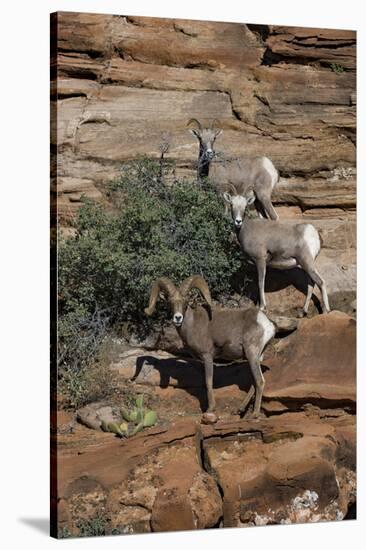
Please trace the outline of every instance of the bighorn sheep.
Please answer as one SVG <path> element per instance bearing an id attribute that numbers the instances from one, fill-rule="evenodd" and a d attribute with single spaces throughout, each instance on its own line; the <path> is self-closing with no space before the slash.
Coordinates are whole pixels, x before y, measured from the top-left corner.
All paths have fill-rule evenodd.
<path id="1" fill-rule="evenodd" d="M 279 175 L 271 160 L 266 157 L 241 157 L 237 159 L 229 159 L 224 161 L 218 160 L 214 148 L 215 139 L 222 134 L 223 130 L 214 128 L 215 121 L 211 124 L 211 128 L 203 128 L 200 122 L 193 118 L 188 121 L 187 125 L 196 124 L 197 128 L 190 128 L 189 131 L 199 140 L 198 177 L 203 178 L 209 176 L 212 181 L 219 191 L 227 191 L 228 187 L 234 188 L 237 194 L 244 195 L 249 187 L 253 187 L 257 200 L 256 207 L 259 212 L 272 219 L 277 220 L 278 216 L 271 202 L 271 195 L 274 187 L 278 181 Z"/>
<path id="2" fill-rule="evenodd" d="M 254 417 L 259 415 L 264 385 L 264 380 L 260 363 L 262 352 L 275 333 L 275 326 L 257 307 L 231 309 L 213 306 L 209 289 L 205 280 L 199 274 L 186 278 L 178 289 L 169 279 L 164 277 L 156 280 L 151 291 L 149 306 L 145 309 L 145 313 L 150 316 L 154 311 L 159 292 L 165 294 L 169 300 L 173 316 L 173 322 L 179 335 L 188 348 L 204 363 L 206 385 L 208 398 L 208 411 L 212 412 L 215 407 L 215 400 L 213 392 L 213 358 L 218 358 L 230 360 L 247 358 L 254 379 L 255 387 L 252 385 L 239 411 L 244 412 L 255 394 L 255 401 L 253 413 Z M 200 306 L 193 308 L 188 305 L 189 292 L 193 288 L 198 289 L 207 303 L 206 307 Z"/>
<path id="3" fill-rule="evenodd" d="M 308 285 L 307 294 L 302 313 L 307 314 L 315 283 L 321 289 L 324 309 L 328 314 L 330 310 L 325 282 L 315 267 L 314 262 L 320 251 L 321 245 L 319 234 L 313 225 L 306 223 L 299 223 L 295 225 L 257 218 L 251 219 L 245 215 L 247 206 L 253 203 L 255 199 L 255 195 L 252 189 L 247 191 L 246 196 L 224 194 L 225 200 L 230 204 L 232 216 L 238 233 L 238 237 L 243 253 L 255 262 L 257 268 L 260 306 L 260 310 L 265 310 L 266 305 L 264 287 L 267 265 L 279 269 L 291 269 L 299 266 L 308 274 Z"/>

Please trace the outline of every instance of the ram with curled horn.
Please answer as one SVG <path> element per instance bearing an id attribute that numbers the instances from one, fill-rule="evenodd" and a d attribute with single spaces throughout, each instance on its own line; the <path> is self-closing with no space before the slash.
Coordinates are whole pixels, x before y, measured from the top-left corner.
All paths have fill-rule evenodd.
<path id="1" fill-rule="evenodd" d="M 250 157 L 244 154 L 234 158 L 225 158 L 221 155 L 216 154 L 214 146 L 217 139 L 223 132 L 217 119 L 213 119 L 209 127 L 204 127 L 195 117 L 188 121 L 187 127 L 196 124 L 197 128 L 189 128 L 189 132 L 199 141 L 199 151 L 197 169 L 197 175 L 198 181 L 208 177 L 219 192 L 227 192 L 229 184 L 235 187 L 236 194 L 245 196 L 249 187 L 253 187 L 256 198 L 255 205 L 258 214 L 263 217 L 277 220 L 278 216 L 273 206 L 271 198 L 273 190 L 279 179 L 279 173 L 269 158 L 265 156 Z"/>
<path id="2" fill-rule="evenodd" d="M 275 326 L 263 312 L 254 307 L 230 309 L 213 305 L 209 288 L 204 278 L 199 275 L 193 275 L 183 281 L 178 289 L 168 278 L 157 279 L 152 286 L 149 305 L 145 310 L 146 315 L 153 315 L 160 293 L 165 294 L 169 302 L 172 314 L 172 320 L 180 337 L 188 349 L 199 359 L 203 362 L 204 366 L 208 405 L 208 412 L 213 412 L 215 408 L 215 399 L 213 391 L 214 359 L 231 360 L 247 359 L 252 373 L 254 383 L 249 390 L 240 409 L 241 414 L 245 411 L 255 395 L 253 416 L 259 416 L 264 385 L 264 380 L 261 368 L 261 356 L 266 346 L 275 334 Z M 207 304 L 194 307 L 189 305 L 189 293 L 194 288 L 198 289 Z"/>

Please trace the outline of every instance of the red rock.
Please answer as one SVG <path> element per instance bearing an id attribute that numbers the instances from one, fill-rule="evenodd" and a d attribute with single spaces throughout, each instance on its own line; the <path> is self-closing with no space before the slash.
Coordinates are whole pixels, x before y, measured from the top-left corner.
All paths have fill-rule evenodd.
<path id="1" fill-rule="evenodd" d="M 122 442 L 103 433 L 85 430 L 88 440 L 82 438 L 80 433 L 62 436 L 58 459 L 59 477 L 59 528 L 67 527 L 74 535 L 79 534 L 77 525 L 79 521 L 91 521 L 97 516 L 105 518 L 107 533 L 116 528 L 123 533 L 207 528 L 216 526 L 222 517 L 224 526 L 236 526 L 341 519 L 355 499 L 355 417 L 340 411 L 320 411 L 314 407 L 303 413 L 287 413 L 253 422 L 236 418 L 198 427 L 192 420 L 186 419 L 165 427 L 152 428 L 141 433 L 132 439 Z"/>
<path id="2" fill-rule="evenodd" d="M 296 331 L 288 337 L 277 344 L 276 351 L 265 363 L 271 369 L 265 373 L 266 384 L 264 391 L 264 398 L 290 400 L 337 401 L 354 405 L 356 398 L 356 320 L 336 310 L 327 315 L 320 315 L 310 319 L 305 319 L 301 321 Z"/>
<path id="3" fill-rule="evenodd" d="M 354 502 L 355 474 L 354 467 L 350 465 L 342 469 L 343 459 L 339 453 L 340 448 L 336 442 L 336 434 L 342 424 L 346 424 L 350 430 L 348 437 L 351 442 L 355 432 L 354 418 L 349 415 L 340 416 L 332 422 L 322 421 L 317 412 L 310 418 L 302 413 L 290 413 L 253 423 L 242 421 L 219 423 L 214 427 L 203 427 L 203 447 L 208 471 L 217 479 L 223 494 L 223 517 L 224 527 L 263 525 L 275 523 L 295 523 L 342 519 L 346 515 L 349 505 Z M 354 448 L 350 454 L 355 457 Z"/>

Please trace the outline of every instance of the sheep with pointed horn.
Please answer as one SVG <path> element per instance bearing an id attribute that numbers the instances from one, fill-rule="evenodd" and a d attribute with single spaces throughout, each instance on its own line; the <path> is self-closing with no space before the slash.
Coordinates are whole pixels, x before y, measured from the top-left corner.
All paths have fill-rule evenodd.
<path id="1" fill-rule="evenodd" d="M 208 403 L 208 413 L 215 410 L 215 401 L 213 389 L 214 359 L 233 360 L 247 359 L 255 383 L 250 388 L 240 408 L 240 412 L 244 413 L 254 396 L 255 400 L 253 412 L 254 417 L 258 416 L 260 410 L 264 385 L 264 379 L 261 369 L 261 356 L 266 346 L 275 334 L 275 326 L 263 312 L 254 307 L 230 309 L 213 305 L 209 288 L 204 278 L 199 275 L 193 275 L 182 282 L 178 289 L 167 277 L 157 279 L 152 286 L 149 305 L 145 310 L 146 315 L 153 315 L 160 293 L 165 294 L 170 304 L 173 322 L 181 339 L 194 355 L 203 362 L 204 366 Z M 194 288 L 198 289 L 207 305 L 193 307 L 189 305 L 189 293 Z"/>
<path id="2" fill-rule="evenodd" d="M 271 160 L 265 156 L 251 157 L 242 155 L 234 159 L 225 159 L 219 158 L 214 149 L 215 141 L 223 132 L 219 127 L 219 121 L 215 118 L 209 127 L 204 127 L 196 118 L 189 120 L 187 126 L 196 123 L 197 128 L 189 128 L 189 132 L 196 137 L 199 143 L 199 152 L 197 170 L 197 176 L 198 180 L 209 177 L 216 188 L 221 192 L 227 192 L 229 184 L 235 187 L 237 195 L 245 196 L 249 187 L 253 187 L 256 198 L 255 207 L 259 215 L 277 221 L 278 216 L 272 204 L 271 197 L 273 190 L 279 179 L 279 174 Z"/>
<path id="3" fill-rule="evenodd" d="M 246 258 L 256 264 L 259 295 L 259 305 L 261 310 L 265 310 L 266 306 L 265 293 L 265 281 L 267 266 L 278 270 L 302 269 L 306 275 L 307 281 L 307 293 L 302 312 L 302 316 L 307 315 L 308 310 L 313 293 L 316 284 L 322 293 L 323 311 L 328 314 L 330 308 L 325 281 L 315 266 L 315 261 L 321 250 L 321 241 L 319 233 L 313 225 L 308 223 L 298 223 L 292 224 L 264 219 L 251 219 L 247 214 L 248 208 L 255 200 L 255 195 L 252 188 L 245 196 L 224 193 L 224 198 L 230 206 L 235 225 L 240 246 Z"/>

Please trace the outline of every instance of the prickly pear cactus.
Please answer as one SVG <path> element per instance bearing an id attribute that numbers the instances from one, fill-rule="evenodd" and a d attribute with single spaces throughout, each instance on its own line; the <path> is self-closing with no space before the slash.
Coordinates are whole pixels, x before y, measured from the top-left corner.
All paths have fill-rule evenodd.
<path id="1" fill-rule="evenodd" d="M 152 410 L 149 410 L 145 412 L 145 413 L 143 421 L 143 426 L 145 427 L 149 427 L 154 426 L 157 420 L 157 414 L 156 412 Z"/>
<path id="2" fill-rule="evenodd" d="M 123 432 L 121 431 L 120 426 L 118 423 L 111 423 L 111 422 L 107 424 L 108 431 L 120 436 L 121 437 L 123 436 Z"/>
<path id="3" fill-rule="evenodd" d="M 101 426 L 104 431 L 113 433 L 120 437 L 129 437 L 134 435 L 143 430 L 144 428 L 154 426 L 157 421 L 157 413 L 152 410 L 145 409 L 143 405 L 144 401 L 144 395 L 139 395 L 135 400 L 135 406 L 130 410 L 123 408 L 120 409 L 121 415 L 121 423 L 107 423 L 103 420 Z"/>
<path id="4" fill-rule="evenodd" d="M 144 424 L 142 420 L 140 423 L 138 423 L 132 431 L 130 435 L 132 436 L 136 434 L 144 428 Z"/>

